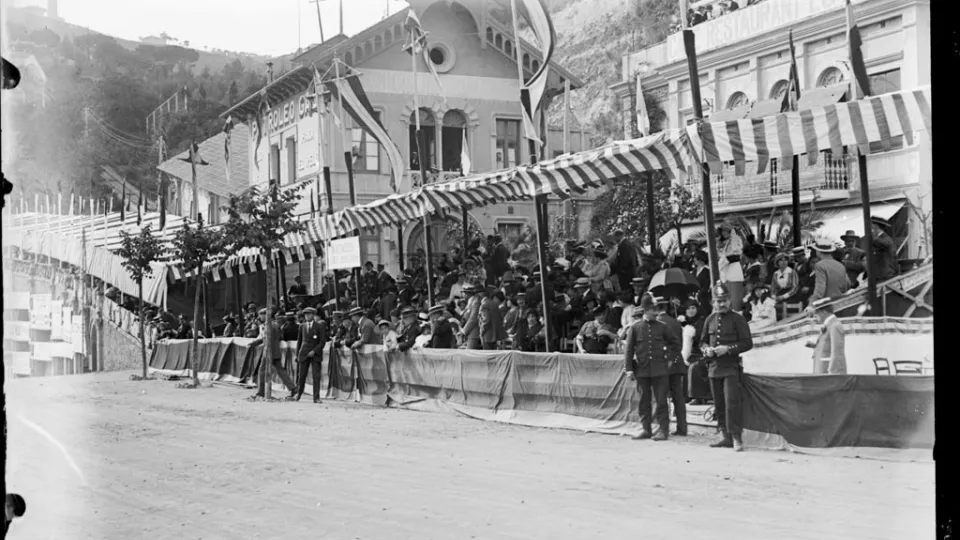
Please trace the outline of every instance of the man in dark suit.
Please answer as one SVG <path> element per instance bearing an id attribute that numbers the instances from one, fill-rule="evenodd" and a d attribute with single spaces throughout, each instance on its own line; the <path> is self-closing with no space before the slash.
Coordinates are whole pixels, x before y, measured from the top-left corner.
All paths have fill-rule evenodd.
<path id="1" fill-rule="evenodd" d="M 435 305 L 430 309 L 429 314 L 431 326 L 431 341 L 428 348 L 441 349 L 452 349 L 456 347 L 456 341 L 452 326 L 449 320 L 449 316 L 443 305 Z"/>
<path id="2" fill-rule="evenodd" d="M 719 283 L 713 289 L 714 310 L 705 321 L 699 345 L 708 363 L 709 375 L 718 425 L 723 433 L 722 440 L 709 445 L 716 448 L 733 448 L 737 451 L 743 451 L 742 435 L 742 378 L 743 368 L 741 355 L 753 348 L 752 337 L 748 323 L 743 316 L 731 310 L 730 292 L 726 285 Z"/>
<path id="3" fill-rule="evenodd" d="M 855 231 L 849 230 L 839 240 L 843 240 L 844 246 L 842 253 L 843 255 L 840 260 L 847 271 L 847 277 L 850 281 L 850 288 L 857 288 L 857 278 L 867 268 L 865 267 L 867 253 L 856 246 L 860 242 L 860 238 Z"/>
<path id="4" fill-rule="evenodd" d="M 297 352 L 298 366 L 297 389 L 295 400 L 299 401 L 304 392 L 308 369 L 312 371 L 313 397 L 313 403 L 320 403 L 320 392 L 322 369 L 323 350 L 326 344 L 327 336 L 326 328 L 323 322 L 316 319 L 316 308 L 308 307 L 303 310 L 305 321 L 299 327 L 299 332 L 297 340 Z"/>
<path id="5" fill-rule="evenodd" d="M 362 308 L 357 307 L 352 309 L 349 313 L 350 317 L 357 327 L 356 340 L 349 346 L 355 350 L 359 349 L 365 345 L 372 345 L 378 343 L 375 325 L 368 315 L 364 313 Z"/>
<path id="6" fill-rule="evenodd" d="M 626 332 L 624 358 L 625 364 L 624 371 L 630 381 L 636 381 L 639 397 L 639 416 L 643 431 L 633 439 L 646 439 L 651 438 L 656 441 L 667 440 L 669 432 L 669 411 L 666 403 L 669 383 L 668 376 L 668 359 L 680 354 L 682 345 L 665 324 L 657 321 L 658 312 L 653 297 L 645 294 L 639 303 L 642 314 L 640 321 L 630 326 Z M 657 417 L 658 429 L 656 435 L 652 434 L 651 402 L 656 402 L 652 414 Z"/>
<path id="7" fill-rule="evenodd" d="M 871 261 L 878 283 L 892 278 L 899 274 L 899 267 L 897 261 L 897 249 L 893 241 L 888 232 L 891 228 L 890 223 L 880 217 L 872 217 L 873 251 Z"/>
<path id="8" fill-rule="evenodd" d="M 488 350 L 497 350 L 498 344 L 506 339 L 506 332 L 504 326 L 503 317 L 500 306 L 504 299 L 503 292 L 491 288 L 487 290 L 487 296 L 481 302 L 479 314 L 480 335 L 483 349 Z"/>
<path id="9" fill-rule="evenodd" d="M 397 298 L 399 306 L 409 306 L 416 291 L 410 286 L 408 280 L 405 278 L 400 278 L 396 283 L 399 290 Z"/>
<path id="10" fill-rule="evenodd" d="M 611 273 L 618 277 L 621 290 L 629 290 L 631 285 L 631 281 L 636 275 L 639 265 L 637 253 L 635 248 L 629 240 L 625 236 L 622 230 L 617 229 L 613 233 L 614 240 L 616 243 L 616 255 L 611 268 Z"/>
<path id="11" fill-rule="evenodd" d="M 295 283 L 289 288 L 288 292 L 288 296 L 303 295 L 307 295 L 307 288 L 302 282 L 301 276 L 296 276 L 294 279 Z"/>
<path id="12" fill-rule="evenodd" d="M 417 320 L 417 310 L 411 307 L 406 307 L 401 312 L 401 317 L 403 326 L 398 337 L 398 350 L 402 352 L 409 350 L 414 346 L 416 339 L 421 333 L 421 327 Z"/>
<path id="13" fill-rule="evenodd" d="M 838 299 L 849 289 L 846 267 L 832 256 L 836 246 L 828 243 L 818 243 L 813 247 L 815 255 L 811 260 L 814 264 L 813 271 L 815 283 L 813 292 L 809 299 L 811 303 L 823 298 Z"/>
<path id="14" fill-rule="evenodd" d="M 291 311 L 285 314 L 285 320 L 281 327 L 282 341 L 296 341 L 298 338 L 299 326 L 296 320 L 296 313 Z"/>
<path id="15" fill-rule="evenodd" d="M 383 293 L 390 286 L 395 284 L 395 280 L 385 269 L 384 265 L 379 264 L 377 268 L 378 273 L 377 278 L 377 283 L 378 293 Z"/>
<path id="16" fill-rule="evenodd" d="M 493 241 L 494 245 L 491 256 L 490 265 L 493 275 L 488 277 L 488 283 L 496 283 L 501 276 L 510 269 L 509 263 L 510 251 L 503 243 L 502 237 L 498 234 L 493 236 Z"/>
<path id="17" fill-rule="evenodd" d="M 398 299 L 396 286 L 390 285 L 383 291 L 379 305 L 379 312 L 381 319 L 390 320 L 390 315 L 397 306 L 397 301 Z"/>
<path id="18" fill-rule="evenodd" d="M 698 302 L 708 312 L 711 300 L 711 277 L 709 265 L 709 257 L 706 252 L 699 250 L 694 253 L 694 274 L 700 287 L 697 296 Z"/>
<path id="19" fill-rule="evenodd" d="M 677 427 L 671 435 L 683 436 L 687 435 L 685 380 L 687 369 L 682 357 L 682 347 L 667 359 L 669 386 L 668 392 L 670 399 L 673 403 Z M 658 312 L 657 321 L 665 324 L 676 340 L 682 344 L 683 336 L 683 328 L 679 321 L 667 313 L 668 299 L 658 296 L 655 300 Z"/>

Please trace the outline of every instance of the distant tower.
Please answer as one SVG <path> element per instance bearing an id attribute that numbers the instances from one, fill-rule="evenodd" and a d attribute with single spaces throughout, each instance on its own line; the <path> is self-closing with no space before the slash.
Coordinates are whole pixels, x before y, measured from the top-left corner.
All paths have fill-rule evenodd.
<path id="1" fill-rule="evenodd" d="M 48 0 L 47 17 L 53 19 L 59 19 L 58 10 L 58 0 Z"/>

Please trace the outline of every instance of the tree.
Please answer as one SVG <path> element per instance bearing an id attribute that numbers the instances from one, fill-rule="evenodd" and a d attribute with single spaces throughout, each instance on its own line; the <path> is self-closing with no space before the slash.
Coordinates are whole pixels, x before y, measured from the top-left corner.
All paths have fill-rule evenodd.
<path id="1" fill-rule="evenodd" d="M 140 325 L 139 336 L 141 342 L 142 364 L 143 370 L 142 379 L 147 380 L 147 365 L 145 335 L 146 318 L 143 297 L 143 278 L 152 275 L 152 264 L 157 261 L 163 256 L 165 251 L 160 241 L 151 231 L 151 225 L 147 224 L 142 228 L 139 235 L 131 235 L 126 230 L 121 231 L 122 244 L 117 253 L 124 259 L 122 264 L 138 286 L 139 314 Z"/>
<path id="2" fill-rule="evenodd" d="M 286 189 L 280 187 L 278 183 L 271 183 L 263 194 L 255 187 L 238 195 L 231 195 L 227 206 L 223 207 L 229 218 L 223 226 L 225 241 L 232 251 L 247 248 L 260 249 L 265 254 L 267 261 L 273 262 L 274 251 L 284 246 L 284 240 L 288 235 L 301 232 L 306 228 L 306 223 L 297 220 L 294 213 L 301 196 L 302 184 Z M 266 305 L 268 317 L 264 329 L 264 345 L 268 347 L 272 339 L 273 298 L 268 291 Z M 271 387 L 269 375 L 272 364 L 270 358 L 264 358 L 261 363 L 260 376 L 263 380 L 265 389 L 264 399 L 271 400 Z M 270 291 L 275 279 L 274 265 L 267 263 L 265 272 L 266 290 Z"/>
<path id="3" fill-rule="evenodd" d="M 205 265 L 218 262 L 230 252 L 226 243 L 223 231 L 219 229 L 203 228 L 202 218 L 196 227 L 191 227 L 188 221 L 184 223 L 184 227 L 177 232 L 173 241 L 176 257 L 182 261 L 182 267 L 185 273 L 196 272 L 193 326 L 193 341 L 189 357 L 194 387 L 199 386 L 197 367 L 199 352 L 198 338 L 200 318 L 200 298 L 201 290 L 205 277 L 203 270 Z"/>

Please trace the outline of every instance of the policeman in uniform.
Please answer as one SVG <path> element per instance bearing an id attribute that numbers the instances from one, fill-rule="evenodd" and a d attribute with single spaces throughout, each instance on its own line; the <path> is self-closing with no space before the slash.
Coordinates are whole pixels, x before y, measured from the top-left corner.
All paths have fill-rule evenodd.
<path id="1" fill-rule="evenodd" d="M 723 434 L 723 439 L 710 445 L 715 448 L 733 448 L 737 451 L 743 451 L 742 435 L 742 379 L 743 367 L 740 355 L 752 349 L 753 345 L 749 325 L 743 316 L 731 310 L 730 290 L 719 281 L 713 290 L 714 310 L 705 320 L 700 345 L 703 354 L 708 362 L 709 375 L 718 424 Z"/>
<path id="2" fill-rule="evenodd" d="M 649 294 L 642 297 L 640 304 L 643 319 L 629 327 L 626 333 L 624 359 L 625 363 L 624 372 L 631 381 L 636 381 L 639 397 L 639 416 L 643 431 L 633 439 L 646 439 L 651 438 L 656 441 L 667 440 L 669 432 L 669 411 L 667 407 L 668 379 L 668 359 L 679 356 L 681 351 L 681 341 L 677 339 L 665 324 L 657 321 L 658 312 L 653 297 Z M 651 428 L 651 400 L 656 403 L 653 413 L 657 418 L 658 428 L 657 434 L 653 436 Z"/>
<path id="3" fill-rule="evenodd" d="M 673 403 L 677 428 L 672 434 L 678 436 L 687 436 L 685 386 L 684 381 L 687 369 L 682 357 L 682 346 L 676 350 L 676 354 L 668 358 L 668 370 L 669 384 L 668 391 L 670 399 Z M 683 327 L 678 320 L 667 313 L 668 299 L 661 297 L 655 297 L 658 313 L 657 320 L 667 326 L 669 331 L 679 343 L 683 344 Z"/>
<path id="4" fill-rule="evenodd" d="M 402 323 L 402 329 L 398 338 L 398 350 L 404 352 L 410 349 L 414 346 L 416 339 L 421 333 L 421 327 L 417 320 L 417 309 L 410 307 L 406 307 L 401 311 Z"/>
<path id="5" fill-rule="evenodd" d="M 299 326 L 299 331 L 297 342 L 298 376 L 295 400 L 299 401 L 304 392 L 308 369 L 312 369 L 313 397 L 314 403 L 321 403 L 319 395 L 321 383 L 323 351 L 327 340 L 326 328 L 323 322 L 315 319 L 316 312 L 315 308 L 307 307 L 302 311 L 306 321 Z"/>

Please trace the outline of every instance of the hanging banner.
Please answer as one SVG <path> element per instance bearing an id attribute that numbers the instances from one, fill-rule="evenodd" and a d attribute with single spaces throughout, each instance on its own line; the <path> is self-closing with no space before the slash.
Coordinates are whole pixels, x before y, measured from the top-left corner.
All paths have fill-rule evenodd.
<path id="1" fill-rule="evenodd" d="M 61 340 L 63 335 L 63 301 L 53 301 L 51 304 L 50 317 L 51 315 L 51 340 Z"/>
<path id="2" fill-rule="evenodd" d="M 31 322 L 34 327 L 49 329 L 51 326 L 51 303 L 52 299 L 50 294 L 36 294 L 31 296 Z"/>
<path id="3" fill-rule="evenodd" d="M 76 354 L 85 354 L 82 328 L 83 320 L 82 315 L 73 315 L 71 327 L 72 327 L 72 336 L 73 352 Z"/>
<path id="4" fill-rule="evenodd" d="M 331 241 L 329 252 L 330 268 L 334 270 L 357 268 L 361 266 L 360 240 L 358 236 Z"/>

